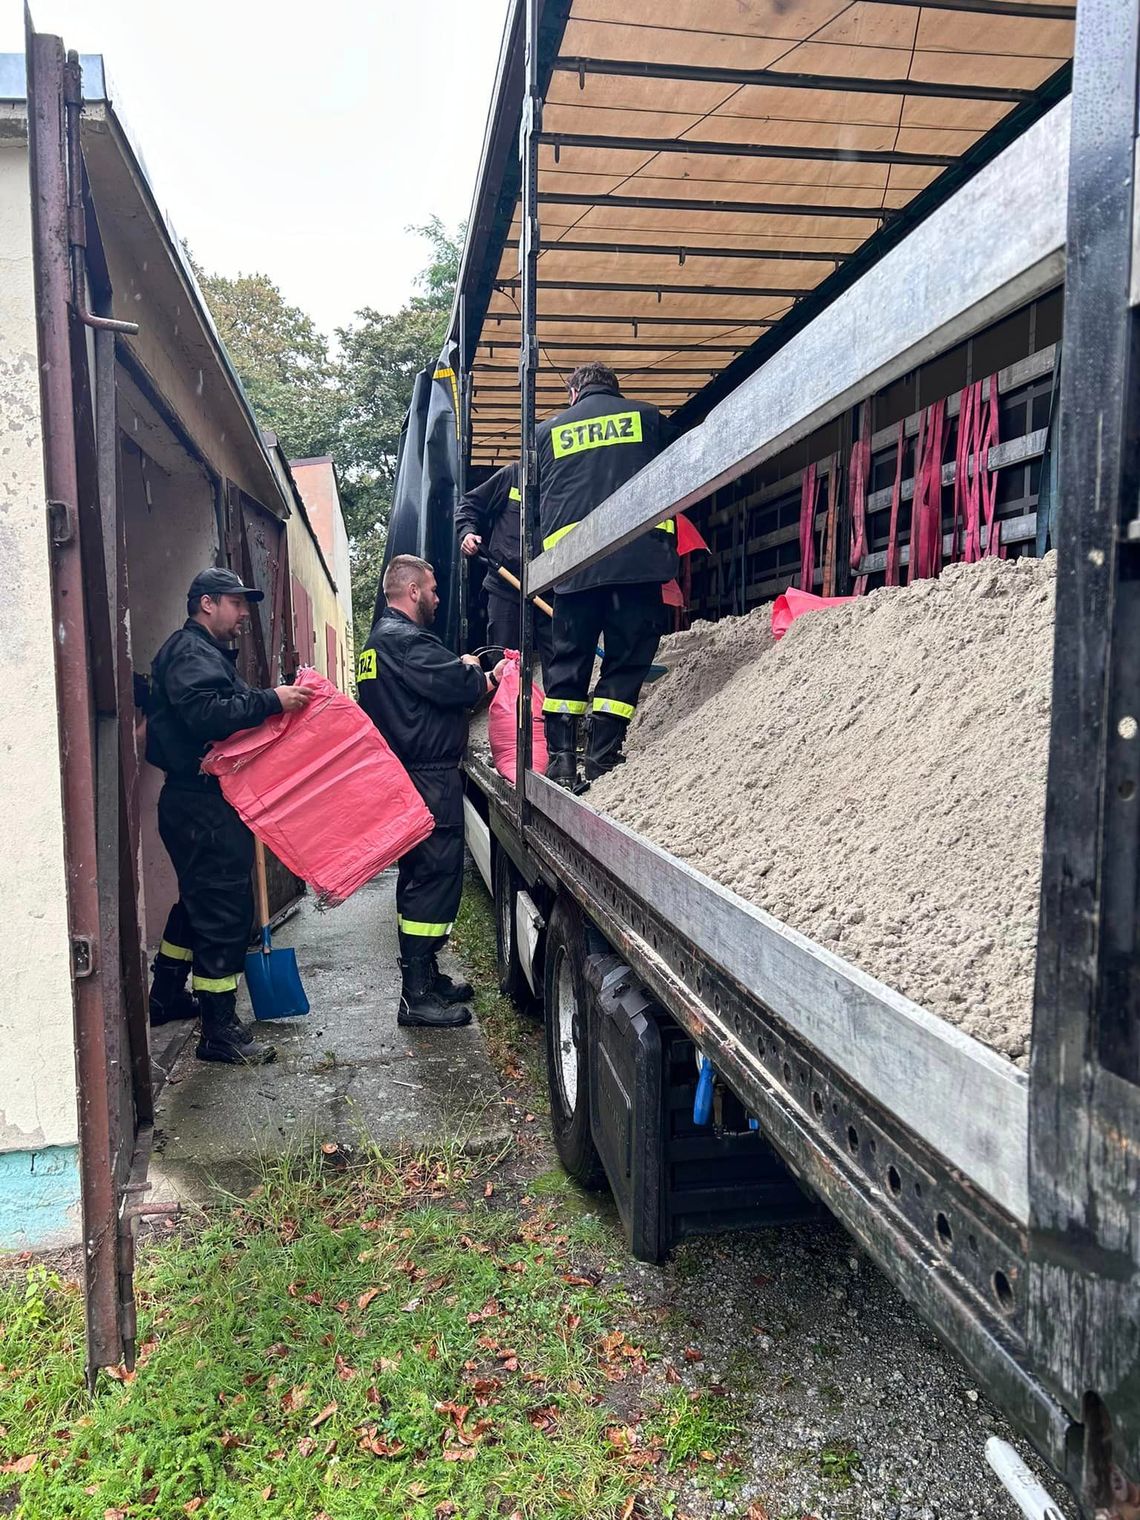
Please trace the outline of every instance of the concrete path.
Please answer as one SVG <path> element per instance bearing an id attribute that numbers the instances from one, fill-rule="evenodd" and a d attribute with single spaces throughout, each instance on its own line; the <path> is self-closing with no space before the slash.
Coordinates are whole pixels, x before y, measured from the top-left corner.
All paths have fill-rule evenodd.
<path id="1" fill-rule="evenodd" d="M 394 898 L 396 873 L 391 870 L 334 911 L 318 912 L 311 898 L 274 936 L 275 945 L 293 945 L 312 1010 L 306 1018 L 254 1025 L 255 1038 L 277 1046 L 277 1062 L 260 1068 L 236 1068 L 197 1062 L 192 1039 L 175 1062 L 157 1105 L 152 1198 L 202 1199 L 212 1181 L 239 1188 L 257 1173 L 261 1158 L 294 1154 L 326 1141 L 355 1148 L 370 1144 L 390 1152 L 461 1143 L 468 1148 L 487 1148 L 506 1141 L 508 1128 L 499 1088 L 477 1024 L 455 1031 L 402 1030 L 395 1024 L 399 990 Z M 248 1021 L 251 1015 L 243 983 L 238 1012 Z"/>

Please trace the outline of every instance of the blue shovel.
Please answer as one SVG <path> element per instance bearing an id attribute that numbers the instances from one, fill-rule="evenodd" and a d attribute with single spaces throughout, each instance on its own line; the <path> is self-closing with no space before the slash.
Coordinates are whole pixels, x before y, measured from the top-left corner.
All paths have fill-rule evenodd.
<path id="1" fill-rule="evenodd" d="M 268 896 L 264 847 L 260 839 L 255 839 L 255 854 L 259 918 L 261 926 L 261 944 L 258 950 L 247 952 L 245 970 L 255 1019 L 260 1021 L 295 1017 L 309 1014 L 310 1006 L 300 978 L 294 948 L 273 949 L 269 921 Z"/>

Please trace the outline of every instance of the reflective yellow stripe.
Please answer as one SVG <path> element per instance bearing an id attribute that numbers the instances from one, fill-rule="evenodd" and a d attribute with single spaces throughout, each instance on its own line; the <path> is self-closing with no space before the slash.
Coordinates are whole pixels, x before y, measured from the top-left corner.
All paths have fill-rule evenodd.
<path id="1" fill-rule="evenodd" d="M 211 978 L 203 977 L 193 974 L 191 979 L 193 990 L 212 993 L 222 993 L 236 990 L 238 985 L 238 976 L 234 975 L 218 978 Z"/>
<path id="2" fill-rule="evenodd" d="M 365 649 L 360 656 L 357 669 L 357 680 L 375 679 L 377 674 L 376 665 L 376 651 L 372 649 Z"/>
<path id="3" fill-rule="evenodd" d="M 188 962 L 192 960 L 192 951 L 186 948 L 163 939 L 160 944 L 159 954 L 168 959 Z"/>
<path id="4" fill-rule="evenodd" d="M 398 930 L 409 935 L 427 937 L 439 937 L 449 934 L 453 927 L 453 923 L 432 923 L 410 920 L 398 914 L 397 919 Z"/>
<path id="5" fill-rule="evenodd" d="M 577 526 L 576 522 L 557 529 L 543 540 L 543 550 L 550 550 L 556 543 Z"/>
<path id="6" fill-rule="evenodd" d="M 632 719 L 635 712 L 635 705 L 613 699 L 594 697 L 593 702 L 593 712 L 607 713 L 626 719 Z"/>
<path id="7" fill-rule="evenodd" d="M 639 411 L 626 411 L 564 424 L 553 429 L 551 439 L 554 457 L 560 458 L 589 449 L 614 445 L 642 443 L 642 418 Z"/>
<path id="8" fill-rule="evenodd" d="M 516 487 L 511 487 L 509 491 L 509 500 L 521 502 L 521 491 Z"/>
<path id="9" fill-rule="evenodd" d="M 558 529 L 543 540 L 543 549 L 548 550 L 552 547 L 578 524 L 574 523 Z M 655 525 L 655 529 L 672 534 L 676 533 L 675 521 L 669 518 Z"/>
<path id="10" fill-rule="evenodd" d="M 583 701 L 553 698 L 548 696 L 543 700 L 543 713 L 582 715 L 587 711 L 587 702 Z"/>

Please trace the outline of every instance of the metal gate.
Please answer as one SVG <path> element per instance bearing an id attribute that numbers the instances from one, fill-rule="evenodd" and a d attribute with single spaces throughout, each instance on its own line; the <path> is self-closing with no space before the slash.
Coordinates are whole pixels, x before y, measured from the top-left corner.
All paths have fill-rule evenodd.
<path id="1" fill-rule="evenodd" d="M 27 87 L 36 294 L 57 686 L 78 1098 L 88 1382 L 92 1384 L 99 1368 L 133 1360 L 136 1330 L 132 1277 L 134 1230 L 141 1212 L 157 1212 L 138 1201 L 145 1191 L 153 1121 L 138 873 L 139 815 L 133 693 L 126 626 L 127 566 L 117 473 L 115 398 L 115 334 L 138 328 L 95 313 L 110 308 L 104 260 L 87 257 L 87 242 L 97 245 L 98 227 L 86 214 L 80 133 L 81 77 L 77 55 L 65 56 L 61 39 L 35 33 L 28 20 Z"/>

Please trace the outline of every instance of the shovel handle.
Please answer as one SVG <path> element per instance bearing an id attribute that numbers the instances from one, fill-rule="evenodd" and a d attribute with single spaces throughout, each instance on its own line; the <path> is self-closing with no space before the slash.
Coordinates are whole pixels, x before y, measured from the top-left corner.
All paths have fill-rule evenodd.
<path id="1" fill-rule="evenodd" d="M 484 554 L 483 556 L 496 574 L 508 584 L 521 593 L 521 583 L 517 577 L 503 566 Z M 553 610 L 550 604 L 535 594 L 530 599 L 534 605 L 548 617 L 553 618 Z"/>
<path id="2" fill-rule="evenodd" d="M 264 847 L 260 839 L 255 838 L 255 860 L 257 891 L 257 901 L 263 953 L 269 953 L 271 945 L 270 937 L 268 895 L 265 854 Z"/>

